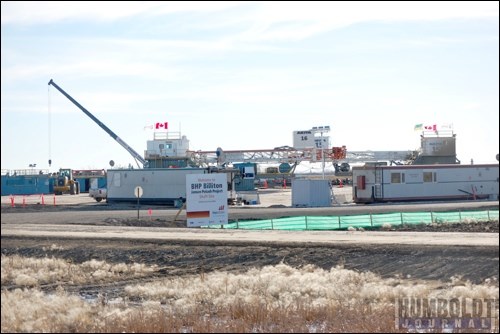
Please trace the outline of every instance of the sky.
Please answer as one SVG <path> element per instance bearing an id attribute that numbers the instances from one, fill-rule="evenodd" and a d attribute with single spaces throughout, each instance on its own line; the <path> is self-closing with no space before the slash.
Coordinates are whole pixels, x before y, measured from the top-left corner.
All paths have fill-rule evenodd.
<path id="1" fill-rule="evenodd" d="M 452 125 L 456 135 L 457 157 L 462 163 L 496 163 L 499 150 L 499 1 L 363 2 L 286 2 L 225 1 L 221 2 L 104 1 L 94 2 L 43 2 L 1 1 L 1 169 L 28 169 L 30 164 L 53 172 L 60 168 L 89 169 L 109 168 L 110 159 L 119 167 L 137 166 L 132 155 L 49 83 L 51 79 L 136 151 L 143 155 L 148 139 L 152 141 L 155 131 L 146 127 L 159 122 L 168 122 L 170 133 L 179 132 L 189 138 L 189 150 L 239 150 L 266 149 L 293 144 L 293 131 L 308 130 L 316 126 L 330 126 L 331 146 L 346 146 L 348 151 L 402 151 L 419 149 L 421 132 L 414 130 L 415 125 Z"/>

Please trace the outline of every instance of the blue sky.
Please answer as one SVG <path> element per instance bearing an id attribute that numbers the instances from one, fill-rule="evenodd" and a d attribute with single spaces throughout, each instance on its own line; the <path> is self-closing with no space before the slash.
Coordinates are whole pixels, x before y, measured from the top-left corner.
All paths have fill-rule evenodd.
<path id="1" fill-rule="evenodd" d="M 154 132 L 143 127 L 159 122 L 168 122 L 171 131 L 181 131 L 190 141 L 190 150 L 211 150 L 266 149 L 293 144 L 292 131 L 309 129 L 314 126 L 329 125 L 332 146 L 346 146 L 349 151 L 380 150 L 412 150 L 420 147 L 420 133 L 413 130 L 416 124 L 452 124 L 457 137 L 457 154 L 462 163 L 495 163 L 499 148 L 499 2 L 493 2 L 193 2 L 31 2 L 1 1 L 1 169 L 23 169 L 36 162 L 38 168 L 49 169 L 48 160 L 52 159 L 51 171 L 64 167 L 80 169 L 109 167 L 108 162 L 113 159 L 118 166 L 136 165 L 132 156 L 89 118 L 47 82 L 52 79 L 139 153 L 143 153 Z"/>

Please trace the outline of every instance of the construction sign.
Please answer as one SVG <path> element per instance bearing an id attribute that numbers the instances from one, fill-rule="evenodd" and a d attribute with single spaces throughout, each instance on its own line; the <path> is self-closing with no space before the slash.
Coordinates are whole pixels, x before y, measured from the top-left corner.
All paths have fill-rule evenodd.
<path id="1" fill-rule="evenodd" d="M 186 174 L 186 207 L 187 227 L 193 227 L 213 225 L 222 225 L 228 223 L 227 184 L 227 175 L 224 173 L 215 173 L 211 174 Z"/>

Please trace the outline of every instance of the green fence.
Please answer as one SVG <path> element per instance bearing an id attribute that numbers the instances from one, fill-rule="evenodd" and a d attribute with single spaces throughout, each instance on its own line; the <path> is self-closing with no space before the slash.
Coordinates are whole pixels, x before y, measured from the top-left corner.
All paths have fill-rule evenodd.
<path id="1" fill-rule="evenodd" d="M 471 211 L 449 212 L 422 212 L 374 214 L 346 216 L 306 216 L 261 220 L 235 221 L 225 225 L 213 225 L 208 228 L 240 229 L 265 230 L 344 230 L 350 227 L 357 228 L 361 227 L 366 229 L 382 227 L 385 223 L 392 226 L 408 224 L 452 223 L 465 223 L 469 222 L 499 220 L 499 210 L 489 210 L 487 211 Z"/>

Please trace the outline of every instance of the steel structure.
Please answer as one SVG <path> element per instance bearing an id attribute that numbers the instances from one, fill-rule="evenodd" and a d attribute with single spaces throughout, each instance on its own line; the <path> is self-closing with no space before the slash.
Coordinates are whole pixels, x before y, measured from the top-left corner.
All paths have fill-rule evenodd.
<path id="1" fill-rule="evenodd" d="M 356 151 L 348 152 L 345 146 L 340 147 L 326 148 L 323 147 L 323 133 L 329 133 L 330 126 L 322 126 L 311 129 L 311 134 L 321 133 L 320 139 L 313 137 L 312 138 L 320 141 L 318 147 L 310 148 L 295 148 L 287 146 L 277 147 L 273 149 L 239 150 L 232 150 L 224 151 L 220 148 L 215 151 L 194 151 L 186 150 L 186 155 L 185 159 L 189 160 L 190 165 L 202 167 L 219 166 L 225 166 L 229 164 L 236 163 L 252 162 L 259 163 L 288 163 L 295 166 L 299 164 L 303 161 L 312 162 L 335 163 L 361 163 L 369 161 L 386 161 L 397 162 L 397 164 L 410 164 L 418 155 L 416 151 Z M 131 154 L 135 160 L 140 162 L 145 167 L 149 167 L 149 161 L 144 158 L 127 144 L 111 130 L 62 89 L 51 79 L 48 84 L 53 86 L 80 109 L 90 118 L 95 122 Z M 151 159 L 152 158 L 146 150 L 146 156 Z"/>
<path id="2" fill-rule="evenodd" d="M 130 153 L 136 161 L 138 161 L 144 166 L 142 167 L 147 167 L 148 163 L 142 156 L 133 149 L 119 137 L 110 129 L 103 123 L 87 110 L 67 93 L 61 88 L 51 79 L 48 84 L 54 87 L 74 104 L 96 123 L 105 131 L 116 141 Z"/>
<path id="3" fill-rule="evenodd" d="M 223 165 L 238 162 L 282 163 L 297 164 L 303 161 L 312 162 L 323 162 L 322 158 L 324 153 L 324 161 L 331 163 L 341 162 L 354 163 L 360 163 L 368 161 L 379 161 L 383 160 L 390 161 L 401 161 L 407 163 L 416 156 L 416 152 L 412 151 L 354 151 L 352 152 L 346 151 L 345 147 L 335 147 L 331 149 L 319 149 L 315 148 L 305 149 L 296 149 L 287 147 L 271 149 L 243 150 L 233 150 L 223 151 L 219 149 L 215 151 L 188 151 L 187 153 L 191 161 L 200 166 Z"/>

